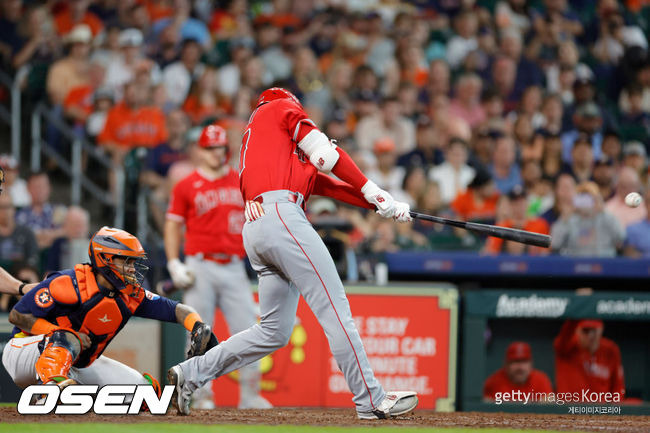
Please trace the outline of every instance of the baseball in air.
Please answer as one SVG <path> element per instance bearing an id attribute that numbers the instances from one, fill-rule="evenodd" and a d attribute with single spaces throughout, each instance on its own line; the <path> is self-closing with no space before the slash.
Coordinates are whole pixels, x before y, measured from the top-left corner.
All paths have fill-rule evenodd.
<path id="1" fill-rule="evenodd" d="M 628 194 L 625 198 L 625 204 L 630 207 L 634 208 L 638 207 L 641 203 L 642 202 L 642 198 L 640 194 L 636 192 L 633 192 Z"/>

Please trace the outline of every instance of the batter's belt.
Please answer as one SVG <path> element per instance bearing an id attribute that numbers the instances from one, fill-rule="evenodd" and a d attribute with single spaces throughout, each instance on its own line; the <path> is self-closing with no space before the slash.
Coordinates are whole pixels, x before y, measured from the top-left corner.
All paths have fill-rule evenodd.
<path id="1" fill-rule="evenodd" d="M 253 200 L 261 204 L 265 204 L 279 202 L 286 202 L 286 201 L 294 203 L 301 207 L 304 203 L 304 196 L 299 192 L 294 192 L 287 190 L 276 190 L 274 191 L 269 191 L 261 194 L 254 198 Z"/>

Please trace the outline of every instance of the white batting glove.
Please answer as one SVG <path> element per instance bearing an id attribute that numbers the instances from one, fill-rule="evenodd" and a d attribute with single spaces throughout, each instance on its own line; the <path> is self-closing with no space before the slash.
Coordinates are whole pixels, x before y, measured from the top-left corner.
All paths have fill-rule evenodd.
<path id="1" fill-rule="evenodd" d="M 410 222 L 414 219 L 410 215 L 410 206 L 408 203 L 396 201 L 395 204 L 395 212 L 393 218 L 398 222 Z"/>
<path id="2" fill-rule="evenodd" d="M 371 204 L 376 205 L 376 212 L 381 216 L 385 218 L 390 218 L 394 216 L 395 210 L 395 202 L 392 196 L 387 192 L 378 187 L 374 182 L 368 180 L 366 184 L 361 189 L 365 199 Z"/>
<path id="3" fill-rule="evenodd" d="M 170 274 L 172 280 L 175 286 L 180 289 L 187 289 L 191 287 L 194 283 L 195 277 L 192 271 L 182 262 L 178 258 L 170 260 L 167 264 L 167 268 Z"/>

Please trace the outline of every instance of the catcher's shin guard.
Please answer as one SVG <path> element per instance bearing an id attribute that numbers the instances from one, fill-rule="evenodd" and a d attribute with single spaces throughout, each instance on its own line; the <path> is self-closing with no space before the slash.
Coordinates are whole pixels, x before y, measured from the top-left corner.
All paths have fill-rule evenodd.
<path id="1" fill-rule="evenodd" d="M 69 370 L 81 351 L 81 343 L 77 335 L 71 332 L 62 330 L 58 330 L 53 332 L 47 344 L 42 353 L 36 362 L 35 367 L 39 378 L 44 384 L 52 382 L 58 383 L 67 380 Z"/>

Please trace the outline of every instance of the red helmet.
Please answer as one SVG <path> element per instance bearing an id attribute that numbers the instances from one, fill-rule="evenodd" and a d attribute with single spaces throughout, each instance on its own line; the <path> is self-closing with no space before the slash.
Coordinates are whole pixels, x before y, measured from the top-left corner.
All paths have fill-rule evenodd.
<path id="1" fill-rule="evenodd" d="M 228 147 L 227 134 L 225 129 L 218 125 L 210 125 L 205 127 L 201 133 L 198 140 L 198 145 L 203 148 L 210 147 Z"/>
<path id="2" fill-rule="evenodd" d="M 94 270 L 102 275 L 118 290 L 122 291 L 131 296 L 137 296 L 144 280 L 145 274 L 148 269 L 146 265 L 147 256 L 139 240 L 131 234 L 123 230 L 104 226 L 94 234 L 90 241 L 88 253 Z M 121 265 L 114 262 L 115 257 L 126 259 Z M 129 269 L 132 265 L 133 271 Z"/>
<path id="3" fill-rule="evenodd" d="M 285 89 L 277 87 L 273 87 L 268 89 L 261 93 L 257 102 L 257 107 L 265 103 L 278 99 L 291 99 L 295 103 L 301 107 L 302 106 L 298 98 L 289 91 Z"/>

